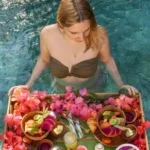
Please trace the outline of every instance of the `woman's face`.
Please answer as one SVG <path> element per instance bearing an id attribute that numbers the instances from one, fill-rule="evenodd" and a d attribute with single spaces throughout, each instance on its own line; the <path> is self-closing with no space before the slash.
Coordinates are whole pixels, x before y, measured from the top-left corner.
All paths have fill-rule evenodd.
<path id="1" fill-rule="evenodd" d="M 83 42 L 86 36 L 87 37 L 89 35 L 90 29 L 90 24 L 89 20 L 84 20 L 83 22 L 77 23 L 69 27 L 64 27 L 64 31 L 65 35 L 71 39 L 72 40 L 76 42 Z"/>

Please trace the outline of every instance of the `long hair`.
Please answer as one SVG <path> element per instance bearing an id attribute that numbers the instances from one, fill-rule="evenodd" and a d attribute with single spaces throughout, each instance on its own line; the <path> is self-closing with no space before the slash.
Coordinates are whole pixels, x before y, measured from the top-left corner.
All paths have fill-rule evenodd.
<path id="1" fill-rule="evenodd" d="M 90 31 L 89 35 L 85 38 L 86 45 L 86 49 L 85 51 L 89 49 L 90 47 L 94 50 L 100 50 L 101 46 L 103 42 L 103 35 L 100 29 L 99 31 L 98 28 L 96 20 L 94 14 L 90 5 L 87 0 L 61 0 L 58 10 L 57 15 L 57 19 L 56 21 L 59 27 L 61 28 L 65 27 L 69 27 L 73 25 L 74 24 L 79 23 L 85 20 L 89 20 L 90 22 Z M 104 31 L 106 29 L 102 28 L 100 28 Z"/>

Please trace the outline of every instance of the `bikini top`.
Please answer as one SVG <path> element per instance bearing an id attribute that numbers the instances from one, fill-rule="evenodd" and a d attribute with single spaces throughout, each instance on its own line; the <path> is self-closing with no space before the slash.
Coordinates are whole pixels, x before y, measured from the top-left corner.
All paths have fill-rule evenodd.
<path id="1" fill-rule="evenodd" d="M 82 61 L 72 66 L 71 71 L 70 73 L 68 67 L 64 65 L 58 60 L 53 57 L 51 57 L 50 60 L 50 68 L 53 75 L 59 78 L 64 78 L 68 76 L 72 76 L 82 78 L 88 78 L 92 76 L 96 72 L 98 65 L 98 57 L 97 57 L 90 59 Z"/>

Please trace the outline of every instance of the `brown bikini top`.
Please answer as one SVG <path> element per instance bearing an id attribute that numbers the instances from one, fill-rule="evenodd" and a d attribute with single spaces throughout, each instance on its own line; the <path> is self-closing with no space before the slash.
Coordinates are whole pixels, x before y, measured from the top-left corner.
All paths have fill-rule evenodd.
<path id="1" fill-rule="evenodd" d="M 53 75 L 59 78 L 64 78 L 68 76 L 72 76 L 82 78 L 88 78 L 92 76 L 96 72 L 98 65 L 98 57 L 97 57 L 90 59 L 82 61 L 72 66 L 71 72 L 70 73 L 68 67 L 64 65 L 58 60 L 53 57 L 51 57 L 50 60 L 50 68 Z"/>

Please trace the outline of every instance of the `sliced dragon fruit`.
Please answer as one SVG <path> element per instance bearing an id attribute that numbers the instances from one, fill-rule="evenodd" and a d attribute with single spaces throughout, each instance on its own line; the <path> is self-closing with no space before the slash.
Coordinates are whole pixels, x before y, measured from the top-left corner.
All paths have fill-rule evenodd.
<path id="1" fill-rule="evenodd" d="M 47 119 L 45 119 L 44 122 L 46 121 L 53 125 L 54 126 L 55 125 L 55 121 L 53 119 L 49 118 Z"/>
<path id="2" fill-rule="evenodd" d="M 51 131 L 53 127 L 53 125 L 47 121 L 44 121 L 40 126 L 40 127 L 42 130 Z"/>
<path id="3" fill-rule="evenodd" d="M 112 127 L 113 132 L 111 134 L 112 136 L 116 136 L 117 134 L 116 128 Z"/>
<path id="4" fill-rule="evenodd" d="M 113 132 L 113 128 L 111 127 L 106 127 L 108 128 L 103 128 L 102 130 L 107 136 L 111 136 Z"/>
<path id="5" fill-rule="evenodd" d="M 55 118 L 53 116 L 49 115 L 43 120 L 45 120 L 50 119 L 55 120 Z"/>
<path id="6" fill-rule="evenodd" d="M 120 135 L 122 131 L 118 128 L 115 128 L 117 136 L 119 133 Z"/>

